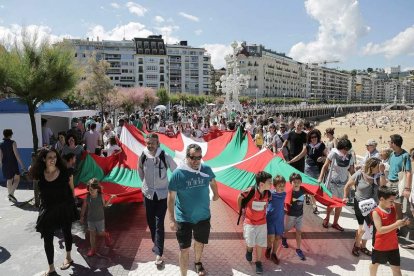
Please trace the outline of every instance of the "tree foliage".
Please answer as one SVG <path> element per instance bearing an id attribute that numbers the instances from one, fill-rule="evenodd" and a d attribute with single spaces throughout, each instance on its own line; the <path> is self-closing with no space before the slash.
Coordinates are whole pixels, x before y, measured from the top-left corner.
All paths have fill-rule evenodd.
<path id="1" fill-rule="evenodd" d="M 156 94 L 159 100 L 158 99 L 158 103 L 163 105 L 167 105 L 170 99 L 169 94 L 168 96 L 167 90 L 163 87 L 159 89 L 158 89 Z"/>
<path id="2" fill-rule="evenodd" d="M 97 61 L 94 54 L 88 61 L 88 66 L 84 68 L 85 72 L 85 76 L 83 80 L 79 83 L 74 92 L 74 99 L 79 99 L 79 101 L 89 104 L 94 103 L 98 105 L 99 109 L 103 112 L 107 106 L 107 103 L 110 102 L 110 98 L 114 96 L 116 92 L 115 93 L 114 87 L 110 79 L 106 74 L 110 66 L 110 64 L 105 60 L 101 60 Z"/>
<path id="3" fill-rule="evenodd" d="M 125 112 L 129 115 L 138 107 L 147 108 L 154 105 L 159 99 L 155 96 L 155 92 L 152 88 L 134 87 L 128 88 L 119 88 L 118 93 L 118 99 L 119 107 Z"/>
<path id="4" fill-rule="evenodd" d="M 8 48 L 0 47 L 0 92 L 7 94 L 14 95 L 20 98 L 28 107 L 33 137 L 33 147 L 35 151 L 38 146 L 38 138 L 36 128 L 36 123 L 34 115 L 38 104 L 61 98 L 63 94 L 72 89 L 75 85 L 78 79 L 78 71 L 74 59 L 74 54 L 71 47 L 63 43 L 51 45 L 48 40 L 39 41 L 36 34 L 30 35 L 23 29 L 21 43 L 16 42 Z"/>

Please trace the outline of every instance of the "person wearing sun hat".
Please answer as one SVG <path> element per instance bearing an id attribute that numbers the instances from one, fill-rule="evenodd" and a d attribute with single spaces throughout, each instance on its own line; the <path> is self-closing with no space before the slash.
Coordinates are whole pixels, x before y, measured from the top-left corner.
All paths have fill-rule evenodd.
<path id="1" fill-rule="evenodd" d="M 365 163 L 369 158 L 374 158 L 372 157 L 379 158 L 380 158 L 380 154 L 378 150 L 377 149 L 377 144 L 376 140 L 372 139 L 368 139 L 366 143 L 365 142 L 366 150 L 366 154 L 356 167 L 356 171 L 357 170 L 363 167 Z"/>

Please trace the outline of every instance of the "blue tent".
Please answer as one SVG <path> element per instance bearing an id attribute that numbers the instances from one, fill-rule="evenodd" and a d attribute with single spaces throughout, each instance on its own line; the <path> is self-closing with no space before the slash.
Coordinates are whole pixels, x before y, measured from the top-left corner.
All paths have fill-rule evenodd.
<path id="1" fill-rule="evenodd" d="M 10 98 L 0 101 L 0 113 L 28 113 L 28 108 L 27 106 L 21 99 L 17 98 Z M 70 110 L 69 106 L 64 103 L 63 101 L 59 100 L 54 100 L 56 101 L 46 102 L 40 103 L 36 110 L 36 113 L 50 112 L 69 111 L 71 111 Z"/>

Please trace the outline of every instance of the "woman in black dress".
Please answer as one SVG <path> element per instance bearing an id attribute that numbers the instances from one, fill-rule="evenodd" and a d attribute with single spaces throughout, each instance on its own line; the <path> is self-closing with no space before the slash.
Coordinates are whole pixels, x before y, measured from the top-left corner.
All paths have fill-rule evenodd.
<path id="1" fill-rule="evenodd" d="M 23 163 L 17 150 L 17 145 L 15 141 L 11 140 L 13 133 L 12 129 L 3 129 L 3 135 L 4 137 L 2 142 L 0 142 L 0 166 L 2 169 L 3 177 L 6 179 L 8 192 L 8 199 L 16 204 L 17 200 L 14 195 L 14 193 L 18 186 L 20 181 L 19 163 L 23 171 L 27 171 Z"/>
<path id="2" fill-rule="evenodd" d="M 56 275 L 54 264 L 54 252 L 53 239 L 55 230 L 62 229 L 65 241 L 66 257 L 60 269 L 67 269 L 74 263 L 71 257 L 72 241 L 72 236 L 71 232 L 72 222 L 77 219 L 76 209 L 74 204 L 73 185 L 73 178 L 64 165 L 59 155 L 55 149 L 46 149 L 41 150 L 31 170 L 34 178 L 39 181 L 39 185 L 41 204 L 36 225 L 36 231 L 41 233 L 41 236 L 44 240 L 44 246 L 49 266 L 49 270 L 44 275 Z"/>

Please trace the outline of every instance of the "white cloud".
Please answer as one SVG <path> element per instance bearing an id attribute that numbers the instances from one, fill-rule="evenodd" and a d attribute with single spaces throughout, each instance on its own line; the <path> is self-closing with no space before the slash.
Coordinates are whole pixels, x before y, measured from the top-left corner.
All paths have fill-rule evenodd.
<path id="1" fill-rule="evenodd" d="M 386 41 L 382 43 L 375 44 L 371 42 L 366 45 L 363 50 L 363 54 L 368 55 L 384 54 L 386 58 L 391 58 L 402 55 L 414 55 L 414 25 L 407 28 L 401 32 L 391 39 Z"/>
<path id="2" fill-rule="evenodd" d="M 153 32 L 147 29 L 143 24 L 136 22 L 130 22 L 125 25 L 117 26 L 111 30 L 107 30 L 101 25 L 96 25 L 90 29 L 87 33 L 88 36 L 94 38 L 98 37 L 102 40 L 121 40 L 124 38 L 127 40 L 133 39 L 135 37 L 146 37 L 153 34 Z"/>
<path id="3" fill-rule="evenodd" d="M 203 30 L 201 29 L 197 29 L 197 31 L 196 29 L 194 33 L 199 36 L 200 35 L 202 34 Z"/>
<path id="4" fill-rule="evenodd" d="M 313 18 L 319 22 L 319 28 L 316 40 L 307 43 L 303 42 L 296 43 L 290 50 L 289 56 L 297 60 L 304 62 L 318 62 L 326 60 L 343 60 L 356 51 L 356 47 L 358 40 L 368 32 L 370 28 L 364 24 L 360 10 L 358 0 L 306 0 L 305 7 L 308 14 Z"/>
<path id="5" fill-rule="evenodd" d="M 162 17 L 157 15 L 157 16 L 154 17 L 154 20 L 158 23 L 162 23 L 166 20 Z"/>
<path id="6" fill-rule="evenodd" d="M 158 33 L 162 35 L 165 42 L 169 44 L 173 44 L 178 42 L 180 40 L 179 38 L 172 35 L 174 31 L 175 31 L 179 30 L 179 26 L 173 25 L 166 25 L 168 26 L 156 27 L 154 28 Z"/>
<path id="7" fill-rule="evenodd" d="M 4 26 L 0 26 L 0 42 L 7 46 L 12 44 L 16 42 L 21 45 L 22 39 L 22 35 L 23 31 L 26 32 L 27 36 L 32 39 L 35 34 L 37 37 L 37 41 L 40 42 L 48 39 L 50 43 L 54 43 L 63 40 L 63 38 L 72 38 L 72 36 L 66 34 L 64 35 L 58 35 L 52 34 L 52 29 L 45 25 L 33 25 L 23 26 L 16 24 L 12 24 L 9 28 Z"/>
<path id="8" fill-rule="evenodd" d="M 127 1 L 126 6 L 129 10 L 130 13 L 135 14 L 138 16 L 144 16 L 148 9 L 136 3 L 132 2 L 128 2 Z"/>
<path id="9" fill-rule="evenodd" d="M 179 12 L 179 15 L 185 18 L 195 22 L 199 22 L 199 18 L 193 15 L 188 14 L 183 12 Z"/>
<path id="10" fill-rule="evenodd" d="M 121 6 L 117 3 L 114 2 L 110 4 L 111 6 L 112 7 L 116 9 L 119 9 L 120 7 Z"/>
<path id="11" fill-rule="evenodd" d="M 205 44 L 200 46 L 201 47 L 206 49 L 207 51 L 211 56 L 211 61 L 214 67 L 214 68 L 219 69 L 223 67 L 225 67 L 225 61 L 224 59 L 226 55 L 231 54 L 233 53 L 233 49 L 230 45 L 220 44 Z"/>

